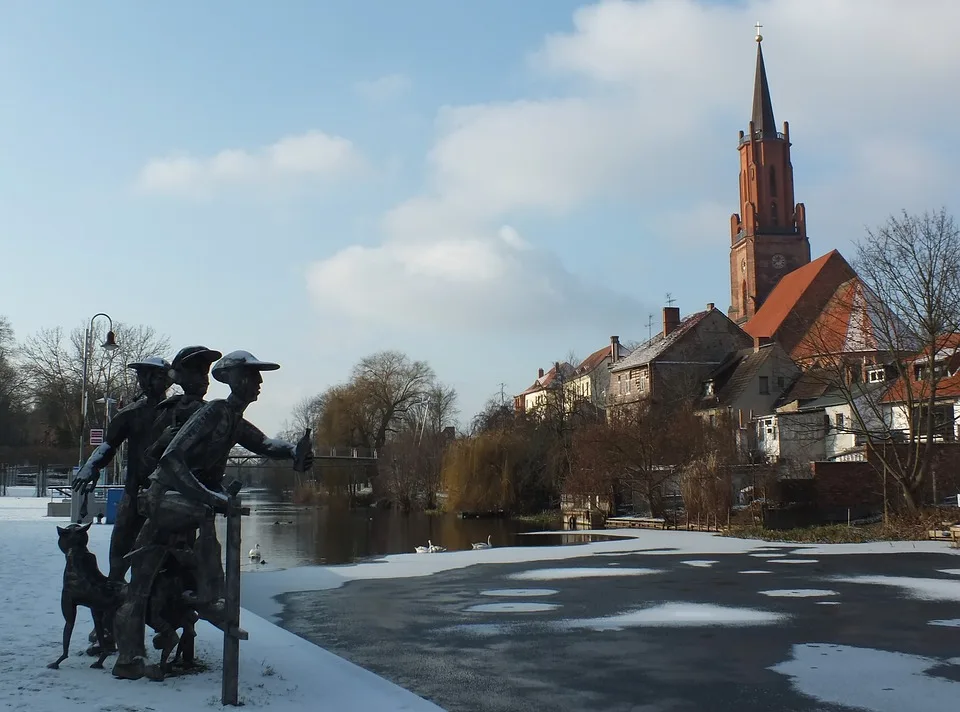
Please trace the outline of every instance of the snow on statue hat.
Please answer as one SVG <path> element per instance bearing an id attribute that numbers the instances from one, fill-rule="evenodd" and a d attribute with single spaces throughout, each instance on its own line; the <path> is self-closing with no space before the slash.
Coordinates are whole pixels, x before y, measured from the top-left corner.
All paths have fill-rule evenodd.
<path id="1" fill-rule="evenodd" d="M 170 365 L 165 359 L 155 356 L 151 356 L 127 364 L 127 368 L 138 370 L 159 369 L 166 370 L 170 370 Z"/>
<path id="2" fill-rule="evenodd" d="M 216 380 L 226 383 L 226 371 L 237 368 L 246 368 L 255 369 L 259 371 L 272 371 L 280 368 L 279 364 L 259 360 L 250 353 L 242 350 L 238 350 L 229 353 L 221 358 L 213 367 L 211 373 Z"/>

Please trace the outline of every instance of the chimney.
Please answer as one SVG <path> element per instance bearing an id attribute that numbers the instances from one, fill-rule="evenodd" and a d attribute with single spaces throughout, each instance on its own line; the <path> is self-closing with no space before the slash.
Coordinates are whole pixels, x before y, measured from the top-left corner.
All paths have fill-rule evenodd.
<path id="1" fill-rule="evenodd" d="M 713 311 L 715 307 L 715 304 L 711 302 L 712 303 L 707 303 L 706 307 L 707 311 Z"/>
<path id="2" fill-rule="evenodd" d="M 759 336 L 754 338 L 754 351 L 757 352 L 763 347 L 768 346 L 773 343 L 772 337 Z"/>
<path id="3" fill-rule="evenodd" d="M 538 378 L 543 378 L 544 374 L 544 370 L 543 368 L 539 368 L 538 371 Z"/>
<path id="4" fill-rule="evenodd" d="M 612 363 L 616 363 L 618 360 L 620 347 L 619 340 L 619 336 L 610 336 L 610 352 Z"/>
<path id="5" fill-rule="evenodd" d="M 663 307 L 663 333 L 664 337 L 668 336 L 671 333 L 680 325 L 680 309 L 677 307 Z"/>

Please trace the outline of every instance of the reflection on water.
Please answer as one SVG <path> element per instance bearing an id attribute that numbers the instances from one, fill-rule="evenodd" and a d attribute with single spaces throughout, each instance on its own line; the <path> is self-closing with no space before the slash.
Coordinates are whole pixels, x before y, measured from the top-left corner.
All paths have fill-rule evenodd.
<path id="1" fill-rule="evenodd" d="M 543 531 L 544 526 L 508 519 L 460 519 L 455 514 L 429 515 L 422 513 L 404 514 L 389 510 L 304 507 L 281 501 L 267 491 L 249 490 L 242 493 L 244 504 L 251 507 L 251 516 L 244 517 L 242 530 L 243 570 L 268 570 L 318 564 L 348 564 L 363 558 L 400 553 L 413 553 L 415 546 L 426 545 L 428 540 L 451 551 L 471 549 L 471 543 L 485 541 L 490 535 L 493 546 L 549 546 L 584 543 L 596 540 L 592 535 L 572 532 L 523 536 L 524 532 Z M 260 565 L 246 557 L 246 552 L 259 544 L 264 563 Z M 225 521 L 218 517 L 218 528 L 221 542 L 225 540 Z"/>

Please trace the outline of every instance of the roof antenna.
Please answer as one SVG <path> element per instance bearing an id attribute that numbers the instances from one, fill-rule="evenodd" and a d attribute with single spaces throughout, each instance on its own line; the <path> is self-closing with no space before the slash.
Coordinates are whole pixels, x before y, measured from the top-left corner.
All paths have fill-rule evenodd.
<path id="1" fill-rule="evenodd" d="M 668 292 L 665 296 L 666 296 L 666 300 L 665 300 L 668 307 L 673 305 L 676 301 L 672 298 L 672 294 Z"/>
<path id="2" fill-rule="evenodd" d="M 652 338 L 652 330 L 653 322 L 654 318 L 652 313 L 648 315 L 647 327 L 648 329 L 648 340 Z"/>

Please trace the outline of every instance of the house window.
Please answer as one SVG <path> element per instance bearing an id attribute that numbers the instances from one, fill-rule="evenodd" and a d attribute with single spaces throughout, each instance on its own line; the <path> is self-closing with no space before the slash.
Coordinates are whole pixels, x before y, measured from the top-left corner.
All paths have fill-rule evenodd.
<path id="1" fill-rule="evenodd" d="M 876 368 L 868 371 L 868 381 L 871 383 L 883 382 L 886 380 L 885 376 L 886 376 L 884 368 Z"/>
<path id="2" fill-rule="evenodd" d="M 954 436 L 954 411 L 952 403 L 945 405 L 935 405 L 933 409 L 933 437 L 952 441 Z M 914 430 L 920 436 L 927 436 L 929 432 L 928 427 L 928 405 L 922 405 L 914 412 Z"/>
<path id="3" fill-rule="evenodd" d="M 835 423 L 837 431 L 842 431 L 844 428 L 844 413 L 835 413 Z"/>
<path id="4" fill-rule="evenodd" d="M 759 393 L 764 395 L 769 394 L 769 378 L 765 376 L 761 376 L 759 379 Z"/>
<path id="5" fill-rule="evenodd" d="M 642 393 L 649 391 L 649 372 L 645 370 L 640 372 L 638 380 L 638 391 Z"/>
<path id="6" fill-rule="evenodd" d="M 621 375 L 617 376 L 618 389 L 618 393 L 621 395 L 625 394 L 624 393 L 624 386 Z"/>
<path id="7" fill-rule="evenodd" d="M 628 376 L 626 380 L 626 394 L 630 394 L 632 390 L 632 381 L 630 377 Z"/>
<path id="8" fill-rule="evenodd" d="M 714 394 L 714 385 L 713 381 L 708 381 L 704 387 L 704 397 L 712 397 Z"/>
<path id="9" fill-rule="evenodd" d="M 778 378 L 777 376 L 777 387 L 782 390 L 785 386 L 785 379 L 783 376 L 779 376 Z"/>
<path id="10" fill-rule="evenodd" d="M 716 423 L 716 419 L 714 414 L 710 414 L 712 415 L 709 415 L 709 423 L 711 427 L 715 427 Z"/>

